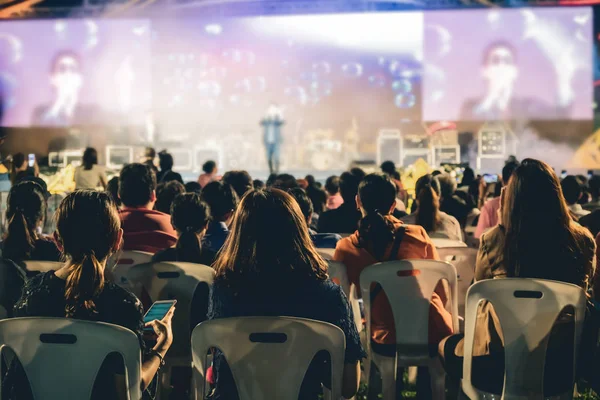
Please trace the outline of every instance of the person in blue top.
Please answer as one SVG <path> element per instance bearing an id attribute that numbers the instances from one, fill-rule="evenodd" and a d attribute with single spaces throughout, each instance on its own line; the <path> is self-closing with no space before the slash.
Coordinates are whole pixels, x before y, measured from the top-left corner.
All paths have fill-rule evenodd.
<path id="1" fill-rule="evenodd" d="M 209 206 L 211 218 L 202 241 L 202 247 L 217 252 L 221 249 L 229 234 L 229 224 L 237 207 L 239 200 L 237 195 L 231 186 L 221 181 L 215 181 L 206 185 L 201 192 L 201 199 Z"/>
<path id="2" fill-rule="evenodd" d="M 281 128 L 284 123 L 282 112 L 280 108 L 275 104 L 271 104 L 268 109 L 265 117 L 261 120 L 260 124 L 263 128 L 263 140 L 265 147 L 270 173 L 278 173 L 280 164 L 280 149 L 282 141 Z"/>

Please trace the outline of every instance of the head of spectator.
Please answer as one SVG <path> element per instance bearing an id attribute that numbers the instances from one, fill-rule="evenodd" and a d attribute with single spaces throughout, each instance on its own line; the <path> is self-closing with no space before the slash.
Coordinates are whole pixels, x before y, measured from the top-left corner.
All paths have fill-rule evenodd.
<path id="1" fill-rule="evenodd" d="M 121 200 L 119 196 L 119 177 L 115 176 L 109 180 L 107 185 L 106 192 L 110 194 L 113 201 L 117 207 L 118 208 L 120 208 L 121 204 Z"/>
<path id="2" fill-rule="evenodd" d="M 464 170 L 463 175 L 460 186 L 467 186 L 467 187 L 471 185 L 475 179 L 475 173 L 473 169 L 467 166 Z"/>
<path id="3" fill-rule="evenodd" d="M 307 184 L 306 192 L 311 200 L 313 205 L 313 209 L 315 213 L 320 215 L 326 209 L 327 197 L 325 191 L 318 187 L 315 178 L 311 175 L 307 175 L 305 179 L 308 185 Z"/>
<path id="4" fill-rule="evenodd" d="M 327 280 L 327 264 L 317 252 L 312 242 L 304 216 L 294 198 L 282 190 L 272 188 L 267 190 L 252 191 L 242 199 L 233 221 L 231 232 L 214 265 L 217 281 L 225 279 L 234 290 L 242 285 L 250 285 L 257 284 L 262 286 L 271 284 L 296 286 L 304 284 L 307 279 Z M 264 221 L 271 221 L 267 225 Z"/>
<path id="5" fill-rule="evenodd" d="M 21 181 L 12 187 L 8 195 L 6 215 L 7 227 L 4 239 L 2 245 L 3 257 L 18 262 L 31 259 L 36 248 L 36 243 L 41 235 L 41 230 L 45 223 L 47 205 L 44 190 L 39 184 L 29 181 Z"/>
<path id="6" fill-rule="evenodd" d="M 186 193 L 200 193 L 202 188 L 200 184 L 198 182 L 194 181 L 189 181 L 191 182 L 188 182 L 184 185 Z"/>
<path id="7" fill-rule="evenodd" d="M 183 193 L 176 196 L 171 205 L 171 220 L 173 227 L 178 232 L 178 238 L 176 246 L 177 260 L 181 262 L 201 263 L 202 257 L 202 250 L 201 241 L 206 231 L 210 217 L 208 206 L 201 200 L 201 196 L 196 193 Z"/>
<path id="8" fill-rule="evenodd" d="M 294 176 L 293 176 L 289 174 L 282 174 L 278 175 L 274 182 L 273 181 L 272 187 L 287 191 L 291 189 L 299 187 L 299 186 Z"/>
<path id="9" fill-rule="evenodd" d="M 307 182 L 308 186 L 314 186 L 316 182 L 316 180 L 314 176 L 312 175 L 306 175 L 306 177 L 304 178 Z"/>
<path id="10" fill-rule="evenodd" d="M 205 174 L 213 175 L 217 174 L 217 170 L 218 171 L 216 162 L 211 160 L 207 160 L 202 166 L 202 169 Z"/>
<path id="11" fill-rule="evenodd" d="M 430 174 L 434 177 L 436 177 L 443 174 L 443 172 L 441 170 L 437 169 L 435 170 Z"/>
<path id="12" fill-rule="evenodd" d="M 230 171 L 225 174 L 222 178 L 223 182 L 231 186 L 237 194 L 240 199 L 244 196 L 245 193 L 252 189 L 252 179 L 248 172 L 239 170 L 241 171 Z"/>
<path id="13" fill-rule="evenodd" d="M 82 160 L 82 164 L 85 170 L 90 170 L 94 167 L 93 166 L 98 164 L 98 157 L 97 152 L 95 148 L 87 147 L 89 148 L 86 148 L 83 154 Z"/>
<path id="14" fill-rule="evenodd" d="M 295 199 L 298 204 L 303 215 L 306 221 L 308 226 L 310 226 L 313 214 L 313 207 L 312 202 L 305 191 L 301 188 L 293 188 L 287 192 Z"/>
<path id="15" fill-rule="evenodd" d="M 158 154 L 159 158 L 159 167 L 161 172 L 164 172 L 172 170 L 174 165 L 174 161 L 173 156 L 169 153 L 165 151 L 162 151 Z"/>
<path id="16" fill-rule="evenodd" d="M 10 176 L 12 184 L 15 184 L 20 181 L 27 178 L 33 177 L 37 177 L 39 174 L 39 170 L 36 162 L 34 161 L 33 167 L 30 167 L 28 160 L 23 153 L 18 153 L 13 156 L 12 161 L 11 176 Z"/>
<path id="17" fill-rule="evenodd" d="M 94 301 L 102 291 L 105 285 L 104 270 L 107 259 L 119 249 L 122 241 L 123 233 L 117 209 L 108 193 L 83 190 L 71 193 L 62 201 L 56 215 L 57 227 L 55 238 L 65 257 L 69 266 L 69 274 L 66 280 L 65 295 L 66 302 L 65 313 L 67 317 L 88 319 L 96 312 L 96 305 Z"/>
<path id="18" fill-rule="evenodd" d="M 438 181 L 440 185 L 441 195 L 442 199 L 448 199 L 452 197 L 456 191 L 457 187 L 456 179 L 449 174 L 444 174 L 437 176 Z"/>
<path id="19" fill-rule="evenodd" d="M 592 201 L 596 202 L 600 201 L 600 175 L 593 175 L 589 180 L 588 184 L 589 186 L 590 194 L 592 198 Z"/>
<path id="20" fill-rule="evenodd" d="M 12 160 L 12 169 L 13 173 L 24 171 L 28 168 L 28 164 L 26 160 L 25 154 L 21 153 L 17 153 L 13 155 Z"/>
<path id="21" fill-rule="evenodd" d="M 576 204 L 581 196 L 582 192 L 582 188 L 580 183 L 578 179 L 573 175 L 569 175 L 562 180 L 561 185 L 563 194 L 566 201 L 568 205 Z"/>
<path id="22" fill-rule="evenodd" d="M 254 180 L 253 181 L 253 188 L 256 190 L 267 188 L 266 187 L 265 183 L 262 180 L 256 179 Z"/>
<path id="23" fill-rule="evenodd" d="M 339 194 L 339 192 L 340 180 L 338 176 L 331 176 L 327 178 L 325 185 L 325 189 L 327 193 L 329 196 L 333 196 Z"/>
<path id="24" fill-rule="evenodd" d="M 519 163 L 515 162 L 507 162 L 502 169 L 502 185 L 508 185 L 510 179 L 515 171 L 519 165 Z"/>
<path id="25" fill-rule="evenodd" d="M 153 170 L 145 164 L 139 164 L 135 163 L 127 165 L 121 170 L 119 178 L 119 196 L 125 207 L 132 208 L 138 208 L 153 209 L 156 201 L 156 189 L 157 185 L 156 176 Z"/>
<path id="26" fill-rule="evenodd" d="M 396 203 L 396 189 L 394 185 L 387 174 L 368 174 L 359 186 L 357 201 L 363 218 L 359 221 L 359 243 L 360 247 L 365 248 L 378 259 L 383 259 L 385 251 L 394 238 L 395 232 L 395 228 L 392 223 L 384 217 L 389 214 L 394 210 Z"/>
<path id="27" fill-rule="evenodd" d="M 298 187 L 299 187 L 305 190 L 308 188 L 308 183 L 305 179 L 301 178 L 296 180 Z"/>
<path id="28" fill-rule="evenodd" d="M 390 176 L 394 175 L 397 171 L 394 161 L 384 161 L 380 166 L 381 172 Z"/>
<path id="29" fill-rule="evenodd" d="M 144 150 L 143 159 L 144 162 L 149 162 L 153 163 L 155 158 L 156 158 L 156 151 L 154 148 L 150 147 L 146 147 Z"/>
<path id="30" fill-rule="evenodd" d="M 339 181 L 339 185 L 340 193 L 344 201 L 344 203 L 355 208 L 356 208 L 356 204 L 355 200 L 358 192 L 359 185 L 362 180 L 355 175 L 349 172 L 344 172 L 340 177 Z"/>
<path id="31" fill-rule="evenodd" d="M 563 189 L 568 191 L 570 201 L 574 202 L 578 199 L 579 185 L 575 177 L 568 177 L 563 180 L 562 188 L 558 178 L 550 166 L 541 161 L 526 158 L 514 172 L 502 196 L 501 211 L 501 223 L 505 231 L 504 240 L 500 245 L 503 250 L 504 263 L 508 277 L 537 277 L 565 281 L 571 281 L 573 261 L 580 259 L 583 250 L 586 235 L 581 232 L 585 230 L 572 221 Z"/>
<path id="32" fill-rule="evenodd" d="M 428 174 L 423 176 L 417 180 L 415 187 L 417 206 L 416 217 L 416 224 L 421 226 L 428 232 L 435 231 L 440 221 L 440 202 L 439 200 L 441 191 L 439 183 L 436 177 Z"/>
<path id="33" fill-rule="evenodd" d="M 359 182 L 360 181 L 365 178 L 366 174 L 363 169 L 356 167 L 355 167 L 351 169 L 350 170 L 349 172 L 353 175 L 358 178 Z"/>
<path id="34" fill-rule="evenodd" d="M 267 187 L 271 187 L 275 181 L 277 177 L 277 174 L 273 173 L 271 173 L 268 177 L 267 182 L 266 180 L 266 185 Z"/>
<path id="35" fill-rule="evenodd" d="M 158 185 L 157 191 L 157 200 L 155 204 L 155 210 L 168 214 L 170 214 L 172 204 L 175 198 L 180 194 L 185 193 L 185 186 L 179 182 L 175 181 L 171 181 L 166 183 Z"/>
<path id="36" fill-rule="evenodd" d="M 201 194 L 201 198 L 209 207 L 212 220 L 226 223 L 229 222 L 238 206 L 239 198 L 231 186 L 223 182 L 217 181 L 210 183 L 203 188 Z"/>

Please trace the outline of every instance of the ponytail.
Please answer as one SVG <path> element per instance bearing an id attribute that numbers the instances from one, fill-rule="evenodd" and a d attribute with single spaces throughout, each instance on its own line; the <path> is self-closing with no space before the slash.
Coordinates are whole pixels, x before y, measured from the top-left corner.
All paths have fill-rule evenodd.
<path id="1" fill-rule="evenodd" d="M 417 196 L 418 206 L 416 217 L 416 224 L 422 226 L 426 232 L 430 232 L 435 231 L 440 219 L 439 214 L 439 198 L 433 188 L 428 184 L 419 191 Z"/>
<path id="2" fill-rule="evenodd" d="M 16 209 L 9 220 L 7 232 L 3 245 L 3 257 L 16 262 L 19 262 L 30 258 L 31 252 L 35 249 L 36 233 L 31 228 L 22 210 Z"/>
<path id="3" fill-rule="evenodd" d="M 200 260 L 202 252 L 199 235 L 191 229 L 187 229 L 187 230 L 181 233 L 177 242 L 176 247 L 176 251 L 177 261 L 181 262 L 200 263 Z"/>
<path id="4" fill-rule="evenodd" d="M 394 241 L 395 235 L 395 226 L 383 216 L 378 210 L 375 210 L 370 212 L 359 221 L 358 235 L 359 239 L 359 246 L 368 249 L 375 257 L 378 261 L 383 261 L 387 247 Z"/>
<path id="5" fill-rule="evenodd" d="M 65 295 L 66 304 L 65 309 L 66 317 L 88 317 L 96 312 L 96 306 L 94 300 L 102 291 L 104 286 L 104 270 L 103 265 L 93 253 L 88 254 L 84 254 L 80 261 L 72 261 L 70 268 L 70 272 L 66 280 Z"/>

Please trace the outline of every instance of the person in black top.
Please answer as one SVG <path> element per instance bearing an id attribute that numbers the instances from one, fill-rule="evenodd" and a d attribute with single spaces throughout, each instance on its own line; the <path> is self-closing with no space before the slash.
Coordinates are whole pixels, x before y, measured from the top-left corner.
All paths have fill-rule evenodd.
<path id="1" fill-rule="evenodd" d="M 196 193 L 185 193 L 177 196 L 173 202 L 171 209 L 171 219 L 173 227 L 177 232 L 179 236 L 175 247 L 165 249 L 158 252 L 153 256 L 152 261 L 157 262 L 171 261 L 176 262 L 189 262 L 211 266 L 217 254 L 208 248 L 202 248 L 201 243 L 202 239 L 206 231 L 210 217 L 208 207 L 201 199 L 200 195 Z"/>
<path id="2" fill-rule="evenodd" d="M 158 154 L 159 158 L 159 164 L 160 170 L 157 174 L 157 182 L 160 183 L 162 182 L 167 183 L 171 181 L 176 181 L 182 184 L 184 183 L 182 177 L 179 173 L 172 171 L 174 165 L 174 161 L 173 156 L 165 151 L 162 151 Z"/>
<path id="3" fill-rule="evenodd" d="M 23 153 L 17 153 L 12 157 L 11 180 L 12 184 L 15 184 L 24 179 L 32 177 L 37 177 L 39 174 L 39 167 L 36 161 L 33 166 L 29 166 L 28 161 Z"/>
<path id="4" fill-rule="evenodd" d="M 327 264 L 317 252 L 309 236 L 308 227 L 298 205 L 292 196 L 278 189 L 271 188 L 266 190 L 256 190 L 249 193 L 243 198 L 234 219 L 231 236 L 221 251 L 214 265 L 216 277 L 211 289 L 209 319 L 250 316 L 288 316 L 314 319 L 334 324 L 344 331 L 346 338 L 345 362 L 343 371 L 342 394 L 345 398 L 352 398 L 357 391 L 360 374 L 359 363 L 364 354 L 348 301 L 340 287 L 329 280 L 327 274 Z M 220 352 L 216 352 L 214 360 L 216 383 L 213 399 L 237 399 L 235 383 L 226 360 Z M 325 376 L 326 363 L 317 354 L 306 374 L 300 392 L 300 399 L 317 399 Z"/>
<path id="5" fill-rule="evenodd" d="M 166 214 L 170 214 L 172 204 L 174 200 L 178 195 L 186 192 L 185 187 L 183 184 L 177 181 L 172 181 L 165 183 L 160 183 L 157 185 L 156 194 L 157 199 L 154 208 L 156 210 Z"/>
<path id="6" fill-rule="evenodd" d="M 323 233 L 344 233 L 342 234 L 354 233 L 358 227 L 358 222 L 361 218 L 361 214 L 357 207 L 355 199 L 358 192 L 359 180 L 356 176 L 348 172 L 344 172 L 340 177 L 339 185 L 341 195 L 344 201 L 344 203 L 335 209 L 327 211 L 320 215 L 318 223 L 318 232 Z"/>
<path id="7" fill-rule="evenodd" d="M 6 216 L 7 224 L 7 232 L 1 244 L 2 257 L 18 264 L 27 260 L 60 261 L 61 255 L 55 243 L 41 235 L 41 229 L 44 224 L 46 215 L 46 201 L 43 189 L 39 184 L 33 181 L 22 181 L 11 188 L 8 196 Z"/>
<path id="8" fill-rule="evenodd" d="M 64 267 L 58 270 L 42 273 L 29 280 L 24 288 L 22 296 L 14 308 L 15 317 L 63 317 L 110 323 L 122 326 L 134 332 L 138 337 L 142 353 L 145 349 L 143 337 L 143 310 L 140 301 L 130 292 L 104 279 L 106 263 L 109 257 L 119 249 L 123 236 L 118 212 L 108 193 L 83 190 L 71 193 L 63 200 L 57 212 L 57 228 L 55 238 L 67 260 Z M 171 320 L 173 313 L 172 310 L 163 320 L 148 322 L 156 334 L 156 344 L 144 357 L 141 374 L 142 388 L 146 389 L 154 377 L 172 342 Z M 126 388 L 114 384 L 122 379 L 115 379 L 114 374 L 119 374 L 118 367 L 112 365 L 107 374 L 100 374 L 97 378 L 93 398 L 97 399 L 120 398 L 117 393 Z M 85 354 L 81 354 L 82 362 L 85 362 Z"/>

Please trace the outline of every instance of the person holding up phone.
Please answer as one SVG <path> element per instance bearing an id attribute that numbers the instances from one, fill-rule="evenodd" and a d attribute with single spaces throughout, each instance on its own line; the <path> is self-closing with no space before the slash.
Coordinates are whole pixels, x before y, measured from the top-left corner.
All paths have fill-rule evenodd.
<path id="1" fill-rule="evenodd" d="M 141 376 L 143 389 L 147 388 L 161 366 L 173 340 L 171 322 L 174 312 L 174 303 L 160 320 L 155 319 L 144 321 L 141 302 L 130 292 L 104 279 L 107 259 L 120 248 L 123 236 L 118 212 L 110 194 L 86 190 L 72 192 L 63 200 L 57 212 L 57 230 L 55 234 L 56 243 L 67 261 L 61 269 L 40 274 L 29 280 L 25 286 L 21 298 L 14 307 L 15 316 L 63 317 L 111 323 L 130 329 L 138 336 L 143 358 Z M 91 399 L 117 399 L 125 392 L 125 376 L 120 357 L 109 356 L 98 374 Z M 146 351 L 145 328 L 152 328 L 154 346 Z M 23 377 L 24 381 L 15 380 L 12 384 L 16 390 L 28 390 L 27 378 Z M 81 354 L 82 362 L 85 362 L 85 354 Z M 18 370 L 18 366 L 10 366 Z"/>
<path id="2" fill-rule="evenodd" d="M 39 167 L 35 158 L 35 154 L 30 154 L 26 157 L 23 153 L 15 153 L 12 158 L 11 181 L 13 185 L 25 178 L 31 177 L 35 177 L 39 176 Z"/>

